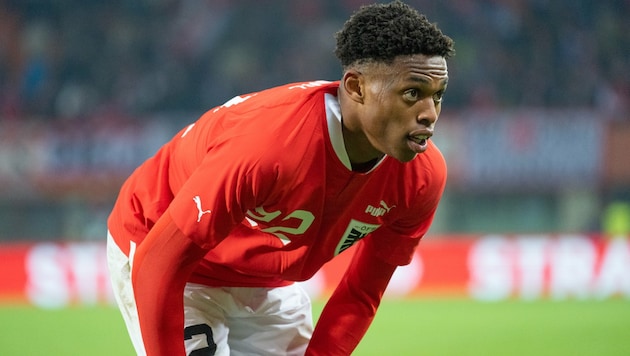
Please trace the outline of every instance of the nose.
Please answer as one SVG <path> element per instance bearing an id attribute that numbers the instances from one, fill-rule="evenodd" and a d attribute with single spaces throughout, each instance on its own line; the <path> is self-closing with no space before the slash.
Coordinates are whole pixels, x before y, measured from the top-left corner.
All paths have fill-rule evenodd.
<path id="1" fill-rule="evenodd" d="M 425 126 L 430 127 L 437 121 L 439 114 L 439 104 L 434 101 L 432 97 L 428 97 L 421 101 L 420 111 L 417 117 L 417 121 L 421 124 Z"/>

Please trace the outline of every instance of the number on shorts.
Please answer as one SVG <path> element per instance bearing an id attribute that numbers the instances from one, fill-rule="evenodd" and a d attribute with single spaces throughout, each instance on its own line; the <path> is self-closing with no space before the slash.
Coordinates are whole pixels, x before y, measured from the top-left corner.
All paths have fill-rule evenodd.
<path id="1" fill-rule="evenodd" d="M 216 350 L 217 346 L 213 339 L 213 334 L 212 330 L 209 325 L 203 324 L 194 325 L 185 327 L 184 332 L 184 339 L 187 340 L 191 339 L 195 335 L 205 335 L 208 346 L 200 349 L 191 351 L 189 355 L 192 356 L 210 356 L 215 355 Z"/>

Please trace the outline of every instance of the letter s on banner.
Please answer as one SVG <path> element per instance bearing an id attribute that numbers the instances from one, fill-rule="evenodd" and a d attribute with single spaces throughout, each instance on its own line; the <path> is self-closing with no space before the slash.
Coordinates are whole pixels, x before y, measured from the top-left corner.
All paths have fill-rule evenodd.
<path id="1" fill-rule="evenodd" d="M 471 248 L 468 259 L 468 266 L 470 273 L 470 277 L 468 289 L 471 296 L 476 299 L 486 301 L 496 301 L 508 298 L 512 295 L 514 286 L 513 255 L 513 244 L 507 239 L 500 236 L 487 236 L 475 242 Z"/>
<path id="2" fill-rule="evenodd" d="M 35 244 L 32 249 L 28 252 L 25 260 L 27 275 L 26 293 L 30 302 L 37 306 L 44 308 L 58 308 L 66 306 L 70 301 L 70 293 L 69 282 L 65 266 L 65 255 L 64 250 L 61 246 L 51 243 Z"/>

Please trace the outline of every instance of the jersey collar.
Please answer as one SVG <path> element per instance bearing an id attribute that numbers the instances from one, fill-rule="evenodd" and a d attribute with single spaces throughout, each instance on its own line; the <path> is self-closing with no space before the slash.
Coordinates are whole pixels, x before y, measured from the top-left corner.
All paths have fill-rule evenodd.
<path id="1" fill-rule="evenodd" d="M 324 100 L 326 112 L 327 125 L 331 143 L 338 158 L 347 169 L 351 171 L 352 167 L 344 144 L 342 126 L 342 119 L 340 107 L 337 96 L 327 93 L 324 96 Z M 385 154 L 374 166 L 370 171 L 366 172 L 367 173 L 371 172 L 383 162 L 386 156 Z"/>

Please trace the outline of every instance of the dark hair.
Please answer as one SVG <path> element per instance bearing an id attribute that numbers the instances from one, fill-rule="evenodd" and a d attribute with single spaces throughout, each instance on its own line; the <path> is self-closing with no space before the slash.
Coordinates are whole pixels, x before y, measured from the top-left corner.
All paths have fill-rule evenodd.
<path id="1" fill-rule="evenodd" d="M 336 35 L 337 44 L 335 53 L 344 67 L 357 63 L 372 61 L 391 63 L 397 56 L 418 54 L 437 55 L 447 58 L 454 55 L 453 40 L 441 32 L 435 24 L 429 22 L 425 16 L 401 1 L 395 1 L 388 4 L 375 4 L 363 6 L 346 21 L 343 27 Z"/>

